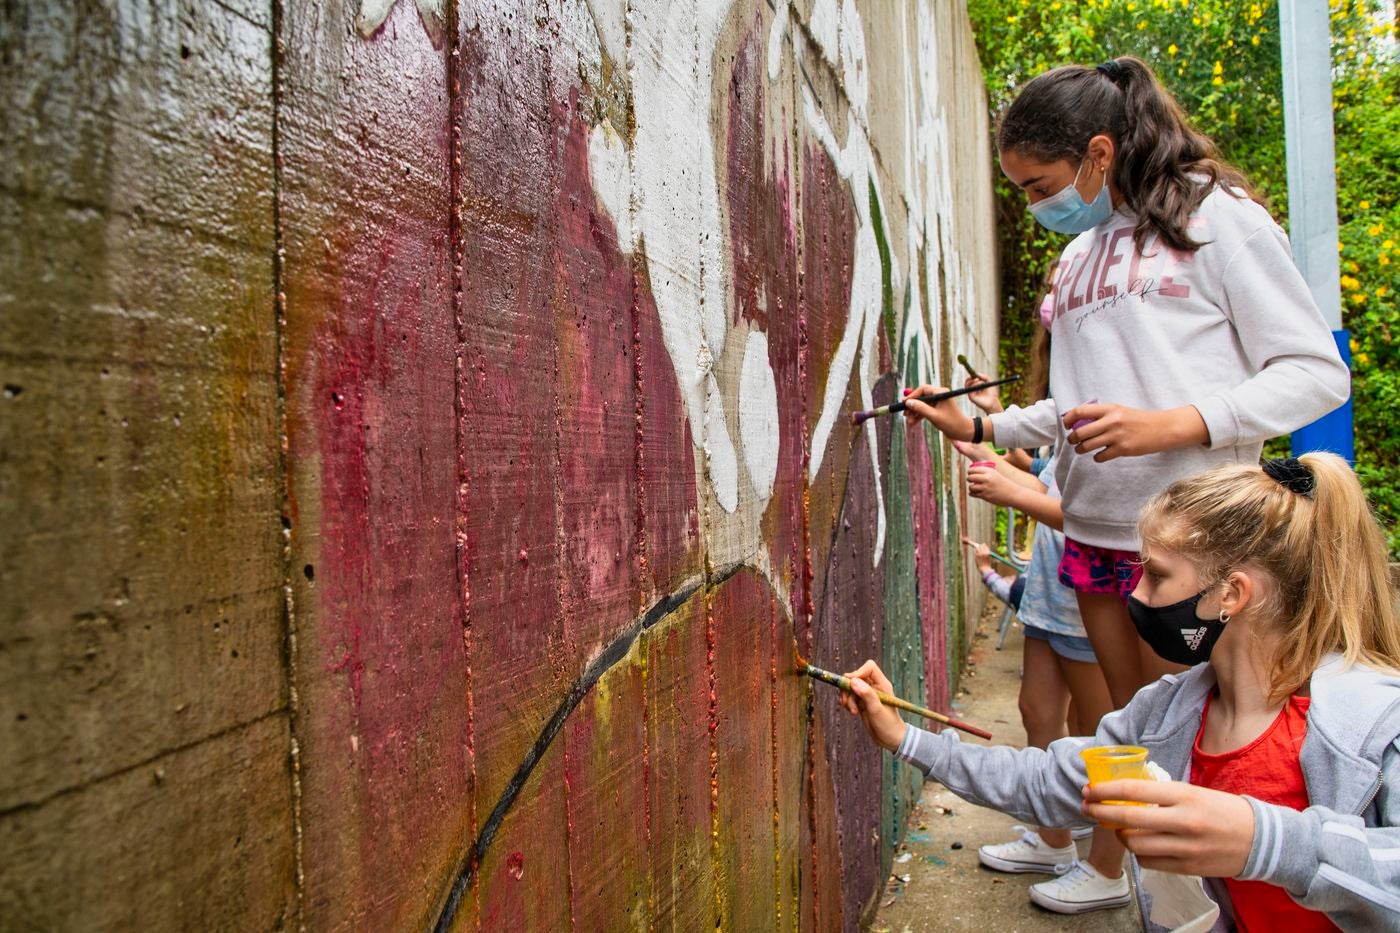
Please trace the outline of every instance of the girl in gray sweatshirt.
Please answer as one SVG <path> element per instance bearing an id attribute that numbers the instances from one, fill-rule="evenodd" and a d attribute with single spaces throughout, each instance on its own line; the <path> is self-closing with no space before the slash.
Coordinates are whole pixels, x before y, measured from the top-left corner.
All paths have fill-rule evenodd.
<path id="1" fill-rule="evenodd" d="M 876 741 L 966 799 L 1044 825 L 1112 823 L 1144 869 L 1202 877 L 1219 910 L 1216 930 L 1400 930 L 1400 633 L 1384 538 L 1347 463 L 1330 454 L 1310 454 L 1298 459 L 1222 466 L 1172 484 L 1149 503 L 1139 524 L 1146 571 L 1128 602 L 1135 630 L 1165 659 L 1194 666 L 1142 689 L 1124 709 L 1104 717 L 1095 737 L 1061 739 L 1045 749 L 967 746 L 950 730 L 936 735 L 907 724 L 873 692 L 891 686 L 873 661 L 850 673 L 854 696 L 843 695 L 843 706 L 861 717 Z M 1081 750 L 1104 745 L 1140 745 L 1172 781 L 1119 780 L 1088 786 Z"/>
<path id="2" fill-rule="evenodd" d="M 1140 686 L 1173 668 L 1156 659 L 1134 635 L 1123 600 L 1137 582 L 1134 524 L 1145 501 L 1173 481 L 1221 463 L 1257 463 L 1264 441 L 1310 423 L 1340 405 L 1349 395 L 1349 373 L 1292 257 L 1283 231 L 1253 197 L 1244 175 L 1221 160 L 1213 143 L 1193 129 L 1175 101 L 1140 60 L 1125 56 L 1094 67 L 1058 67 L 1029 81 L 1003 116 L 996 135 L 1002 171 L 1027 194 L 1031 211 L 1044 226 L 1075 235 L 1054 269 L 1051 308 L 1053 400 L 973 420 L 953 402 L 908 405 L 909 417 L 925 417 L 954 439 L 994 441 L 1005 448 L 1055 444 L 1067 541 L 1060 579 L 1076 590 L 1082 617 L 1117 706 L 1124 706 Z"/>

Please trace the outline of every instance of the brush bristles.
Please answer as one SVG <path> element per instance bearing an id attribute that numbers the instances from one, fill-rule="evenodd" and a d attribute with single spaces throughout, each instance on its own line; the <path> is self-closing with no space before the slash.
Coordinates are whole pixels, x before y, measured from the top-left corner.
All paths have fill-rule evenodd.
<path id="1" fill-rule="evenodd" d="M 868 411 L 863 411 L 859 412 L 852 412 L 850 417 L 853 425 L 858 426 L 873 416 L 873 413 Z"/>

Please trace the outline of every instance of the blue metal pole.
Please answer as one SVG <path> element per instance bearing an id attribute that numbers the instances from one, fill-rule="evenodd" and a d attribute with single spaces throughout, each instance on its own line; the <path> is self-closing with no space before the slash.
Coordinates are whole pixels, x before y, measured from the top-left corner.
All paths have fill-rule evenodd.
<path id="1" fill-rule="evenodd" d="M 1330 51 L 1330 20 L 1327 0 L 1279 0 L 1289 206 L 1289 233 L 1295 260 L 1317 304 L 1332 331 L 1343 360 L 1350 364 L 1349 332 L 1342 327 Z M 1291 440 L 1294 454 L 1326 449 L 1354 462 L 1351 401 L 1316 422 L 1293 433 Z"/>
<path id="2" fill-rule="evenodd" d="M 1354 465 L 1353 405 L 1350 396 L 1343 405 L 1314 422 L 1299 429 L 1291 435 L 1291 451 L 1296 456 L 1313 451 L 1325 451 L 1335 453 Z M 1343 361 L 1351 368 L 1350 334 L 1348 329 L 1339 329 L 1332 332 Z"/>

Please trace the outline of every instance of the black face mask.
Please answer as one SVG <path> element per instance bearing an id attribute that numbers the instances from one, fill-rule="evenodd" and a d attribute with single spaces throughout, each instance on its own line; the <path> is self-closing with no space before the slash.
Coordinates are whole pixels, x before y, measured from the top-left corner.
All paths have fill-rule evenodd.
<path id="1" fill-rule="evenodd" d="M 1223 633 L 1226 625 L 1224 621 L 1199 618 L 1196 614 L 1196 606 L 1211 589 L 1207 588 L 1194 596 L 1170 605 L 1158 607 L 1148 606 L 1130 595 L 1128 599 L 1128 612 L 1137 632 L 1158 656 L 1169 662 L 1194 666 L 1208 660 L 1214 645 Z"/>

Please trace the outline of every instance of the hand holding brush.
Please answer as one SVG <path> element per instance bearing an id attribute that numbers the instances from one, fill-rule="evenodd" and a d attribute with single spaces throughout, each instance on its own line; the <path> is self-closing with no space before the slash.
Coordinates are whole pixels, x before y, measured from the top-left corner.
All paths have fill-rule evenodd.
<path id="1" fill-rule="evenodd" d="M 945 387 L 921 386 L 917 389 L 903 389 L 903 399 L 871 410 L 851 412 L 850 418 L 853 425 L 859 425 L 871 418 L 903 411 L 922 413 L 947 400 L 1020 380 L 1020 375 L 1015 375 L 989 382 L 984 381 L 958 389 L 949 389 Z M 954 407 L 946 405 L 945 409 L 955 412 L 970 423 L 969 419 Z"/>
<path id="2" fill-rule="evenodd" d="M 904 710 L 927 719 L 945 724 L 985 739 L 993 738 L 989 732 L 938 712 L 917 705 L 893 695 L 893 686 L 872 660 L 868 660 L 856 671 L 842 676 L 811 665 L 798 653 L 794 645 L 794 656 L 798 673 L 836 687 L 842 691 L 840 702 L 849 712 L 861 714 L 876 741 L 892 750 L 897 748 L 904 735 L 904 723 L 895 710 Z M 897 732 L 893 745 L 887 745 L 885 741 Z"/>

